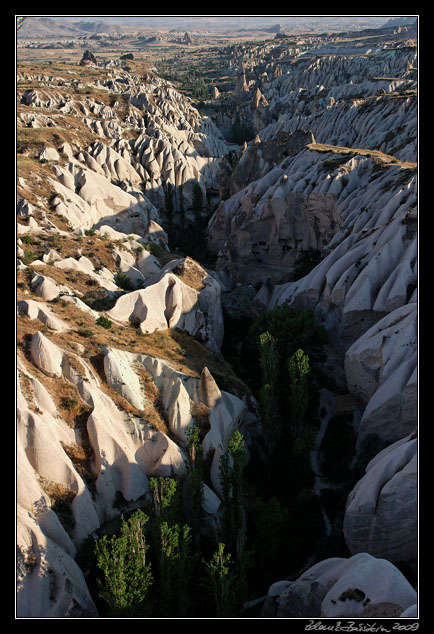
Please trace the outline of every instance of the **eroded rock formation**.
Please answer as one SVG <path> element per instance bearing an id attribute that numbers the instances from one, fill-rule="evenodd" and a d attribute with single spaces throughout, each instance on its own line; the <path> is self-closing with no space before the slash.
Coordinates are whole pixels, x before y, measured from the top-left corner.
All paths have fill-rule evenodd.
<path id="1" fill-rule="evenodd" d="M 263 612 L 263 617 L 292 618 L 305 618 L 307 614 L 312 618 L 362 618 L 368 616 L 399 616 L 408 608 L 416 603 L 416 592 L 398 569 L 386 559 L 378 559 L 366 553 L 361 553 L 348 559 L 340 558 L 331 558 L 314 565 L 293 582 L 285 581 L 277 582 L 271 586 Z"/>
<path id="2" fill-rule="evenodd" d="M 250 56 L 247 46 L 228 72 L 239 75 L 235 95 L 243 117 L 251 122 L 257 138 L 240 148 L 228 144 L 210 118 L 203 118 L 173 86 L 149 72 L 140 77 L 117 67 L 85 84 L 75 77 L 19 76 L 35 85 L 18 89 L 17 124 L 45 140 L 21 144 L 19 153 L 35 167 L 29 171 L 22 160 L 18 181 L 18 269 L 20 273 L 17 415 L 17 604 L 20 618 L 99 616 L 75 557 L 84 540 L 119 515 L 121 508 L 135 509 L 147 498 L 149 476 L 184 475 L 188 429 L 200 420 L 202 443 L 210 473 L 204 489 L 204 511 L 214 518 L 224 498 L 218 465 L 232 433 L 254 416 L 240 395 L 224 390 L 206 365 L 193 372 L 180 366 L 185 349 L 169 358 L 140 350 L 140 337 L 185 333 L 220 361 L 224 329 L 221 294 L 226 293 L 226 305 L 237 304 L 228 297 L 244 282 L 242 309 L 235 305 L 234 313 L 247 316 L 250 304 L 259 312 L 286 302 L 310 309 L 331 334 L 333 359 L 353 400 L 358 459 L 373 436 L 386 448 L 372 459 L 347 500 L 344 529 L 351 558 L 331 558 L 316 564 L 293 582 L 281 581 L 270 587 L 263 617 L 413 617 L 417 613 L 416 592 L 394 564 L 417 565 L 417 439 L 412 435 L 417 423 L 417 168 L 417 112 L 416 55 L 414 45 L 380 47 L 375 53 L 332 55 L 326 46 L 318 56 L 302 55 L 307 48 L 274 44 L 272 58 L 267 44 Z M 202 215 L 215 208 L 208 226 L 208 246 L 218 257 L 216 271 L 209 272 L 190 258 L 169 253 L 167 228 L 170 223 L 191 228 L 196 221 L 195 196 L 198 185 L 204 199 Z M 313 247 L 322 260 L 300 280 L 290 281 L 298 256 Z M 53 128 L 63 136 L 61 142 L 46 132 Z M 113 327 L 113 342 L 100 333 Z M 58 500 L 67 504 L 67 514 L 59 512 Z"/>

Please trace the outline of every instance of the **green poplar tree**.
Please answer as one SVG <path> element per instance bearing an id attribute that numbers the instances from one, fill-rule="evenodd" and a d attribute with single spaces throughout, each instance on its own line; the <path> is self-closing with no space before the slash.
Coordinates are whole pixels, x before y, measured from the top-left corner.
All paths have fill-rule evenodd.
<path id="1" fill-rule="evenodd" d="M 214 603 L 217 617 L 228 617 L 233 616 L 235 611 L 237 594 L 236 589 L 237 583 L 236 576 L 231 569 L 231 553 L 225 553 L 225 543 L 219 543 L 217 549 L 209 562 L 204 561 L 206 568 L 207 576 L 210 589 Z"/>
<path id="2" fill-rule="evenodd" d="M 279 427 L 278 422 L 278 407 L 277 384 L 279 369 L 279 353 L 277 340 L 271 335 L 268 330 L 259 336 L 259 356 L 262 378 L 262 385 L 259 392 L 259 402 L 261 417 L 264 427 L 264 431 L 265 441 L 270 455 L 272 454 L 278 440 Z"/>
<path id="3" fill-rule="evenodd" d="M 178 523 L 171 526 L 166 520 L 160 524 L 159 574 L 161 596 L 160 607 L 162 611 L 162 616 L 168 617 L 173 616 L 185 616 L 188 611 L 190 597 L 189 594 L 193 570 L 193 555 L 191 549 L 191 528 L 185 524 L 181 527 Z"/>
<path id="4" fill-rule="evenodd" d="M 190 583 L 193 567 L 193 556 L 191 552 L 191 528 L 185 524 L 181 527 L 177 521 L 180 513 L 178 489 L 176 479 L 169 477 L 151 477 L 149 482 L 152 499 L 152 536 L 159 574 L 158 578 L 159 602 L 159 609 L 162 616 L 184 616 L 189 606 L 189 597 Z"/>
<path id="5" fill-rule="evenodd" d="M 227 451 L 220 457 L 220 478 L 222 486 L 225 508 L 225 525 L 226 539 L 228 544 L 235 543 L 238 562 L 244 550 L 245 536 L 245 514 L 242 496 L 243 492 L 243 470 L 246 463 L 245 445 L 243 436 L 237 429 L 232 435 L 229 441 Z"/>
<path id="6" fill-rule="evenodd" d="M 150 563 L 145 559 L 148 548 L 145 536 L 145 526 L 149 518 L 141 510 L 137 510 L 127 521 L 122 515 L 120 535 L 109 538 L 105 535 L 96 542 L 95 550 L 97 565 L 102 573 L 102 579 L 98 580 L 100 595 L 110 606 L 110 616 L 143 616 L 149 614 L 151 610 L 150 602 L 146 603 L 148 591 L 153 582 Z"/>
<path id="7" fill-rule="evenodd" d="M 290 358 L 288 363 L 290 386 L 290 399 L 291 425 L 296 435 L 300 433 L 302 429 L 304 416 L 308 405 L 308 375 L 310 371 L 309 362 L 309 357 L 299 347 Z"/>
<path id="8" fill-rule="evenodd" d="M 185 462 L 187 473 L 184 484 L 185 502 L 186 508 L 194 534 L 196 545 L 199 543 L 199 536 L 203 518 L 204 486 L 204 469 L 203 448 L 200 439 L 200 431 L 198 426 L 193 425 L 187 428 L 186 432 L 188 443 L 187 450 L 187 454 Z"/>

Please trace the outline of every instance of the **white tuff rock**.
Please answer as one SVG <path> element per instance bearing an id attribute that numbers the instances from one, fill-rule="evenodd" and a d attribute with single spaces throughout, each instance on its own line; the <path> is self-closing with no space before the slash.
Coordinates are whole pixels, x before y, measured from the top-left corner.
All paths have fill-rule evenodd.
<path id="1" fill-rule="evenodd" d="M 274 616 L 278 618 L 353 618 L 362 617 L 367 606 L 374 604 L 391 603 L 398 606 L 398 614 L 415 604 L 417 596 L 415 591 L 400 571 L 391 563 L 383 559 L 377 559 L 366 553 L 360 553 L 347 559 L 337 557 L 328 559 L 314 565 L 293 582 L 283 582 L 273 584 L 270 588 L 267 601 L 264 607 L 263 616 Z"/>
<path id="2" fill-rule="evenodd" d="M 343 527 L 345 538 L 351 553 L 368 552 L 374 556 L 384 558 L 396 563 L 403 562 L 414 566 L 417 560 L 418 544 L 418 519 L 417 438 L 411 435 L 392 444 L 382 451 L 367 465 L 365 474 L 348 496 Z"/>

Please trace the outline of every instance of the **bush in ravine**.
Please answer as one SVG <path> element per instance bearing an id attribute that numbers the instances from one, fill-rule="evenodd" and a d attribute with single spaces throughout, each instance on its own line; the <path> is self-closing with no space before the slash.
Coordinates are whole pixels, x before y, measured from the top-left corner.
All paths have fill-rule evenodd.
<path id="1" fill-rule="evenodd" d="M 132 283 L 127 274 L 121 271 L 120 271 L 115 274 L 114 279 L 115 284 L 120 288 L 127 291 L 131 291 L 135 290 L 133 283 Z"/>
<path id="2" fill-rule="evenodd" d="M 100 325 L 106 329 L 110 329 L 112 325 L 112 321 L 107 318 L 103 316 L 100 316 L 96 321 L 97 324 Z"/>
<path id="3" fill-rule="evenodd" d="M 318 250 L 311 247 L 301 251 L 298 256 L 296 260 L 294 268 L 292 272 L 291 279 L 292 281 L 296 281 L 300 279 L 305 276 L 312 270 L 321 262 L 322 258 L 321 252 Z"/>

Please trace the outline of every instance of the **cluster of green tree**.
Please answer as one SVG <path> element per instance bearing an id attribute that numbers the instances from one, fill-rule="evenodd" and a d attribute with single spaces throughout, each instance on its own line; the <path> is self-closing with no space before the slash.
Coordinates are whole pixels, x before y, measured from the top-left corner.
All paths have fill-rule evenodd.
<path id="1" fill-rule="evenodd" d="M 203 510 L 205 465 L 199 427 L 193 426 L 189 430 L 186 464 L 187 475 L 181 480 L 174 477 L 150 478 L 150 500 L 147 506 L 132 513 L 127 520 L 122 516 L 120 532 L 111 537 L 103 536 L 96 542 L 93 555 L 96 568 L 96 584 L 98 595 L 104 601 L 99 607 L 101 616 L 116 617 L 164 617 L 168 618 L 197 617 L 226 617 L 240 614 L 248 585 L 246 579 L 248 558 L 245 548 L 245 516 L 242 498 L 243 484 L 243 471 L 246 457 L 243 436 L 237 431 L 231 436 L 226 453 L 221 456 L 220 475 L 223 490 L 224 514 L 221 528 L 213 538 L 205 529 L 205 515 Z"/>
<path id="2" fill-rule="evenodd" d="M 319 390 L 323 383 L 321 363 L 327 359 L 323 348 L 328 339 L 326 330 L 316 323 L 313 312 L 284 304 L 262 314 L 248 324 L 243 320 L 230 319 L 225 314 L 225 339 L 222 352 L 256 397 L 259 405 L 263 430 L 263 442 L 255 442 L 250 448 L 250 458 L 246 468 L 245 479 L 254 493 L 255 503 L 247 506 L 247 549 L 254 553 L 255 568 L 259 569 L 257 593 L 275 581 L 296 574 L 326 536 L 321 507 L 322 500 L 311 491 L 315 480 L 309 455 L 320 424 L 318 415 L 319 403 Z M 240 353 L 239 341 L 243 342 Z"/>
<path id="3" fill-rule="evenodd" d="M 244 362 L 258 369 L 254 381 L 264 430 L 263 441 L 249 445 L 249 461 L 242 435 L 236 430 L 220 460 L 220 480 L 223 493 L 221 523 L 210 532 L 203 510 L 203 487 L 209 478 L 198 426 L 190 429 L 186 463 L 186 475 L 182 481 L 172 478 L 150 478 L 151 502 L 122 523 L 121 532 L 111 538 L 104 537 L 98 540 L 94 554 L 97 571 L 99 595 L 105 600 L 100 610 L 101 616 L 184 617 L 246 617 L 245 602 L 265 594 L 270 584 L 280 579 L 295 577 L 310 556 L 317 551 L 330 557 L 330 544 L 322 543 L 325 533 L 321 504 L 326 504 L 331 514 L 338 515 L 343 504 L 338 491 L 321 499 L 311 491 L 314 480 L 309 454 L 318 425 L 318 364 L 326 358 L 322 348 L 327 340 L 326 331 L 316 323 L 312 313 L 285 304 L 263 314 L 252 323 L 246 340 Z M 332 536 L 337 553 L 342 546 L 342 537 Z"/>
<path id="4" fill-rule="evenodd" d="M 245 348 L 247 356 L 259 358 L 260 373 L 256 378 L 256 389 L 264 434 L 264 444 L 262 455 L 249 463 L 248 480 L 255 472 L 262 471 L 262 480 L 256 482 L 260 505 L 259 518 L 252 518 L 253 536 L 255 540 L 251 545 L 253 549 L 265 535 L 266 529 L 274 544 L 274 550 L 269 552 L 263 562 L 263 573 L 271 583 L 273 579 L 284 578 L 300 569 L 323 537 L 325 528 L 322 516 L 320 499 L 313 492 L 314 476 L 309 455 L 318 429 L 319 379 L 318 365 L 326 358 L 323 348 L 328 339 L 327 331 L 317 323 L 312 312 L 284 304 L 259 316 L 251 326 Z"/>

